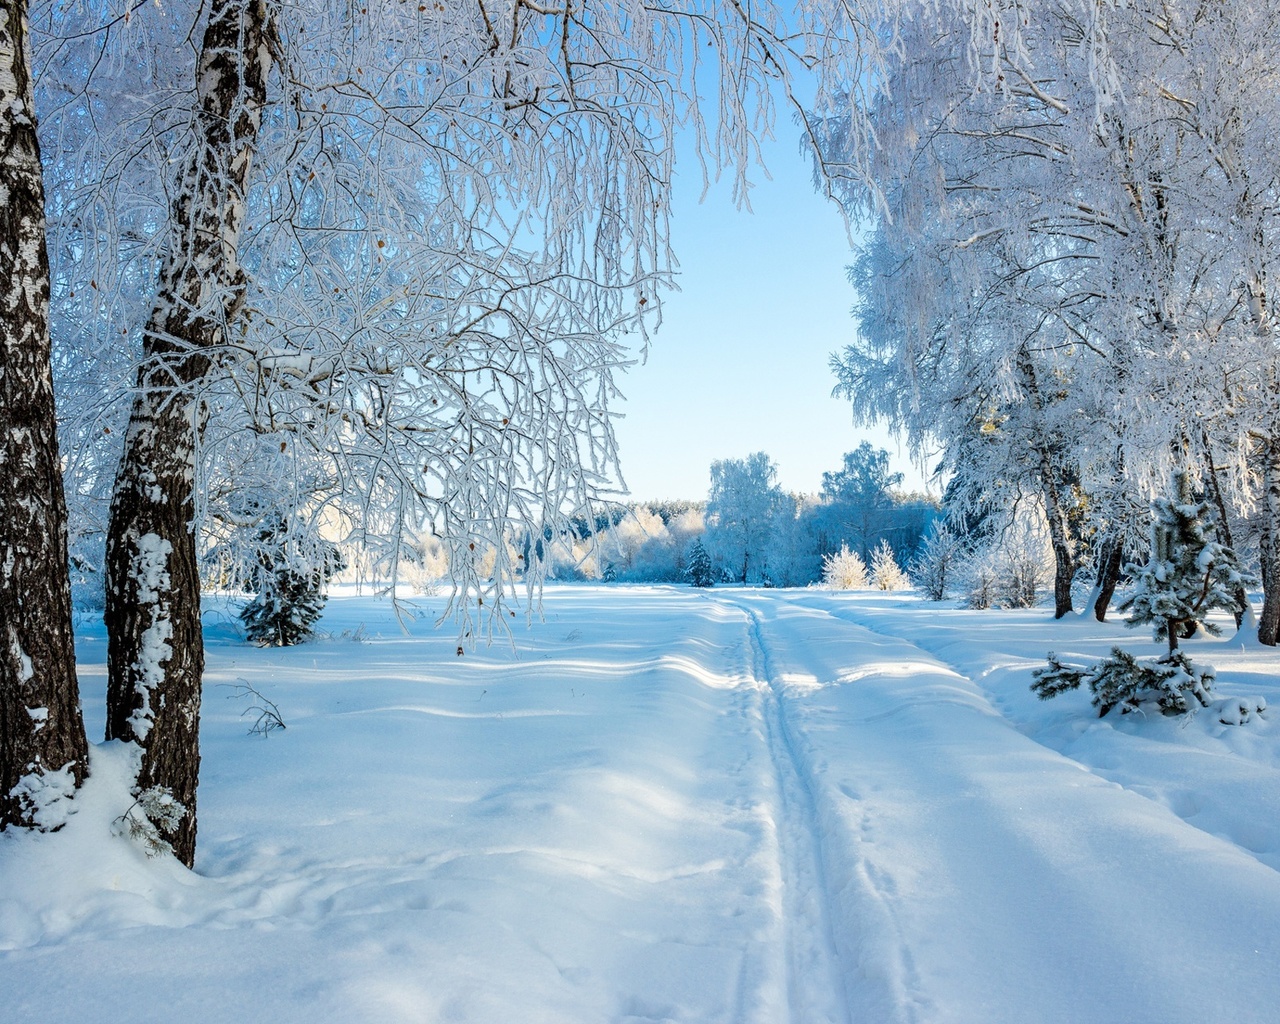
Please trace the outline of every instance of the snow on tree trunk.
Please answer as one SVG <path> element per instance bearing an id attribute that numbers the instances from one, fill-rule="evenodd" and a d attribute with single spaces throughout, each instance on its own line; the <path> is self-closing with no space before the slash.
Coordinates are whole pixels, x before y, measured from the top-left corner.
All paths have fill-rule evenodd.
<path id="1" fill-rule="evenodd" d="M 0 523 L 0 740 L 0 826 L 57 827 L 66 815 L 64 801 L 86 776 L 87 750 L 75 672 L 67 546 L 67 523 L 54 411 L 48 320 L 50 285 L 45 235 L 44 192 L 32 92 L 25 0 L 0 0 Z"/>
<path id="2" fill-rule="evenodd" d="M 1258 638 L 1261 643 L 1275 647 L 1280 639 L 1280 439 L 1268 438 L 1262 445 L 1263 500 L 1262 504 L 1263 524 L 1260 549 L 1261 577 L 1264 594 L 1264 602 L 1258 626 Z"/>
<path id="3" fill-rule="evenodd" d="M 198 734 L 203 662 L 199 585 L 193 529 L 195 456 L 202 420 L 193 386 L 208 371 L 211 351 L 221 343 L 243 300 L 243 275 L 236 257 L 251 158 L 265 100 L 270 61 L 267 7 L 259 0 L 214 0 L 196 68 L 197 109 L 192 126 L 193 136 L 171 208 L 170 244 L 144 340 L 144 356 L 112 503 L 107 545 L 108 713 L 106 736 L 136 742 L 142 750 L 137 792 L 165 791 L 184 808 L 178 823 L 152 822 L 183 864 L 194 865 L 199 754 Z"/>

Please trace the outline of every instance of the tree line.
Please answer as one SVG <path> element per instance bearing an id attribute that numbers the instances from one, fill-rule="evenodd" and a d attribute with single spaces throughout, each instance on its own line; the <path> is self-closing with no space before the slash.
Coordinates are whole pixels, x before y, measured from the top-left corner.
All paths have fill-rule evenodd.
<path id="1" fill-rule="evenodd" d="M 689 578 L 690 553 L 695 543 L 705 548 L 712 580 L 764 586 L 805 586 L 822 581 L 825 559 L 845 547 L 871 563 L 875 549 L 885 545 L 909 560 L 940 513 L 936 499 L 901 491 L 902 474 L 889 472 L 889 453 L 864 441 L 856 451 L 844 455 L 841 469 L 824 474 L 820 494 L 787 493 L 779 484 L 777 466 L 764 451 L 712 463 L 707 500 L 629 503 L 589 521 L 580 517 L 554 541 L 546 536 L 547 571 L 554 579 L 616 582 L 686 582 Z"/>

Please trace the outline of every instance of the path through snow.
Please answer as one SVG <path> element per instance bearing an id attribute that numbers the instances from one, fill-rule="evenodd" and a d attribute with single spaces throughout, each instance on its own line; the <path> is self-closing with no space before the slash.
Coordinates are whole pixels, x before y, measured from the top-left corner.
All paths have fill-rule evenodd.
<path id="1" fill-rule="evenodd" d="M 198 870 L 193 876 L 108 834 L 126 804 L 123 750 L 100 745 L 80 811 L 62 834 L 0 838 L 0 990 L 6 1022 L 243 1021 L 793 1024 L 1272 1021 L 1280 1001 L 1280 837 L 1228 802 L 1252 795 L 1265 810 L 1278 800 L 1276 742 L 1265 720 L 1220 736 L 1205 726 L 1170 734 L 1161 723 L 1096 723 L 1084 702 L 1040 705 L 1025 694 L 1031 664 L 1056 637 L 1043 615 L 995 618 L 822 592 L 566 587 L 548 593 L 546 622 L 506 646 L 455 657 L 453 635 L 419 622 L 403 635 L 387 607 L 365 598 L 332 601 L 324 623 L 334 638 L 288 651 L 246 648 L 211 617 Z M 264 740 L 250 736 L 226 685 L 242 679 L 277 700 L 289 728 Z M 93 626 L 82 631 L 80 661 L 91 728 L 100 722 L 103 638 Z M 1253 652 L 1239 673 L 1256 691 L 1274 683 L 1266 656 Z M 1124 636 L 1112 627 L 1077 627 L 1076 648 L 1093 650 Z M 1181 750 L 1198 759 L 1195 774 L 1176 770 Z"/>

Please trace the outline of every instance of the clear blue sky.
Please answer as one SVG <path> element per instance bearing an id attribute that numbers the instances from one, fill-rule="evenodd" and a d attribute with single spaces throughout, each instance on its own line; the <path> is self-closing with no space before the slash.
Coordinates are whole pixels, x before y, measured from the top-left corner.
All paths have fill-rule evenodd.
<path id="1" fill-rule="evenodd" d="M 700 205 L 701 177 L 695 161 L 685 159 L 675 187 L 673 241 L 681 266 L 680 291 L 666 297 L 663 327 L 656 333 L 647 363 L 633 369 L 621 382 L 628 400 L 617 407 L 626 416 L 618 425 L 623 471 L 634 499 L 705 498 L 711 461 L 766 451 L 778 466 L 781 484 L 790 491 L 817 492 L 823 472 L 839 468 L 843 455 L 865 439 L 890 451 L 895 469 L 904 472 L 908 488 L 924 488 L 922 473 L 884 430 L 854 430 L 849 402 L 831 397 L 834 381 L 827 360 L 853 337 L 852 291 L 844 273 L 852 252 L 839 210 L 812 191 L 808 162 L 798 153 L 798 130 L 789 122 L 778 125 L 777 140 L 765 149 L 771 181 L 759 170 L 753 173 L 752 213 L 735 210 L 727 181 L 720 183 Z"/>

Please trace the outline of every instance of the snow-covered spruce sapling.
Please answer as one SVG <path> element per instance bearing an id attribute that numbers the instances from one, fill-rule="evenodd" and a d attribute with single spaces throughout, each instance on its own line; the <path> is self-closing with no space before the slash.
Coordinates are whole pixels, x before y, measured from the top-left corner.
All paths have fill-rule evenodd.
<path id="1" fill-rule="evenodd" d="M 709 555 L 700 540 L 695 540 L 689 550 L 686 575 L 692 586 L 699 587 L 710 587 L 714 585 L 715 579 L 714 573 Z"/>
<path id="2" fill-rule="evenodd" d="M 1168 641 L 1168 653 L 1157 659 L 1138 659 L 1117 647 L 1109 657 L 1086 669 L 1065 665 L 1051 652 L 1047 668 L 1035 671 L 1031 690 L 1045 700 L 1087 683 L 1101 717 L 1119 705 L 1123 714 L 1150 703 L 1167 715 L 1178 715 L 1209 706 L 1214 670 L 1196 666 L 1178 647 L 1178 640 L 1200 627 L 1215 635 L 1220 630 L 1204 618 L 1214 608 L 1238 611 L 1238 594 L 1255 580 L 1241 568 L 1232 549 L 1215 541 L 1213 527 L 1206 521 L 1207 503 L 1194 501 L 1185 472 L 1174 473 L 1174 497 L 1154 500 L 1150 556 L 1146 564 L 1127 567 L 1135 578 L 1135 591 L 1119 608 L 1130 611 L 1128 626 L 1152 623 L 1155 639 Z"/>
<path id="3" fill-rule="evenodd" d="M 831 589 L 840 590 L 862 589 L 868 586 L 867 568 L 864 561 L 858 553 L 850 550 L 847 544 L 842 546 L 840 552 L 823 556 L 823 583 Z"/>
<path id="4" fill-rule="evenodd" d="M 1215 529 L 1210 520 L 1208 501 L 1195 501 L 1186 472 L 1179 470 L 1173 476 L 1174 497 L 1156 499 L 1152 504 L 1151 552 L 1146 564 L 1125 567 L 1135 580 L 1133 594 L 1118 607 L 1129 612 L 1128 625 L 1152 624 L 1156 640 L 1167 640 L 1170 656 L 1177 650 L 1179 638 L 1191 636 L 1198 627 L 1216 636 L 1221 631 L 1216 624 L 1206 621 L 1208 613 L 1216 609 L 1241 612 L 1240 597 L 1246 587 L 1257 585 L 1257 580 L 1241 566 L 1232 548 L 1217 542 Z"/>
<path id="5" fill-rule="evenodd" d="M 1180 650 L 1156 659 L 1139 659 L 1116 646 L 1110 656 L 1089 667 L 1065 666 L 1055 654 L 1048 654 L 1048 666 L 1035 671 L 1031 689 L 1044 701 L 1085 684 L 1093 695 L 1092 703 L 1101 718 L 1118 705 L 1123 715 L 1151 704 L 1165 715 L 1180 715 L 1208 705 L 1215 670 L 1197 666 Z"/>
<path id="6" fill-rule="evenodd" d="M 247 639 L 262 646 L 292 646 L 310 638 L 325 603 L 324 587 L 331 575 L 341 568 L 341 558 L 333 544 L 322 544 L 317 560 L 304 559 L 289 541 L 287 520 L 282 516 L 266 522 L 259 533 L 258 567 L 253 580 L 259 592 L 241 611 L 240 617 L 245 625 Z"/>
<path id="7" fill-rule="evenodd" d="M 138 793 L 132 805 L 111 823 L 113 834 L 126 837 L 140 844 L 150 858 L 173 852 L 173 846 L 164 836 L 175 832 L 186 813 L 185 806 L 175 799 L 171 790 L 161 786 L 152 786 Z"/>

